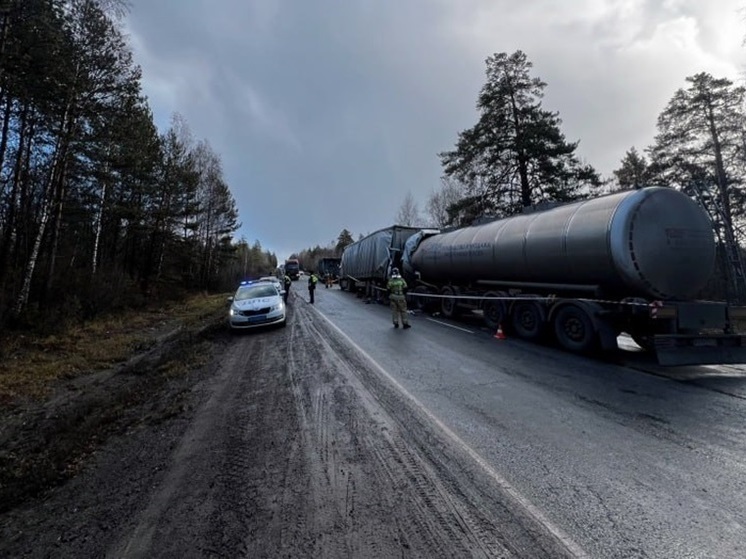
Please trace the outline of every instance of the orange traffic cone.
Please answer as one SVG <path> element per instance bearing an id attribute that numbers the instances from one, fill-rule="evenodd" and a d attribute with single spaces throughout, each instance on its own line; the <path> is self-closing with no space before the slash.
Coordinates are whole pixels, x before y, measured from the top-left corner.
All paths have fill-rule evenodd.
<path id="1" fill-rule="evenodd" d="M 502 340 L 506 339 L 506 337 L 503 331 L 501 324 L 499 324 L 496 332 L 494 336 L 495 339 Z"/>

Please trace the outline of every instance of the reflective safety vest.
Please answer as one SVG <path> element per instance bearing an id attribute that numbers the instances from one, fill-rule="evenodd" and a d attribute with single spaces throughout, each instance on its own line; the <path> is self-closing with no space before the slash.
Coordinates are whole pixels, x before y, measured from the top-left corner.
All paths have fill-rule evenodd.
<path id="1" fill-rule="evenodd" d="M 387 289 L 388 289 L 392 296 L 396 296 L 400 297 L 404 295 L 404 290 L 408 287 L 404 279 L 400 277 L 396 277 L 390 279 L 387 285 Z"/>

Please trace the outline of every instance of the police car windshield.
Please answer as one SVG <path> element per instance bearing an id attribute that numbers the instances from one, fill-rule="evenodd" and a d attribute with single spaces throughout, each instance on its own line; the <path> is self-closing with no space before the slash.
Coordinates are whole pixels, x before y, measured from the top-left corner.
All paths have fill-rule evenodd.
<path id="1" fill-rule="evenodd" d="M 253 285 L 240 287 L 236 294 L 235 299 L 237 301 L 255 298 L 260 298 L 278 296 L 278 290 L 271 284 L 265 284 L 263 285 Z"/>

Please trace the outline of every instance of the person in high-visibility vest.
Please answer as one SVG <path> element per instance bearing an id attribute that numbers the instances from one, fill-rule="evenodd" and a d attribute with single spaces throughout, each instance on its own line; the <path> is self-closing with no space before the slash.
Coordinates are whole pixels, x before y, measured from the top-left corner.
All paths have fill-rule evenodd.
<path id="1" fill-rule="evenodd" d="M 284 302 L 287 303 L 289 297 L 290 291 L 292 284 L 292 280 L 286 273 L 283 278 L 285 291 L 283 298 L 284 296 Z"/>
<path id="2" fill-rule="evenodd" d="M 403 329 L 407 329 L 411 327 L 408 320 L 407 307 L 406 299 L 405 295 L 408 288 L 406 281 L 400 275 L 398 268 L 391 269 L 391 276 L 387 284 L 387 288 L 389 295 L 390 305 L 392 313 L 394 328 L 399 328 L 400 319 Z"/>
<path id="3" fill-rule="evenodd" d="M 308 281 L 308 288 L 309 294 L 310 304 L 314 304 L 314 297 L 315 293 L 316 285 L 318 281 L 318 277 L 314 273 L 313 271 L 310 271 L 310 275 Z"/>

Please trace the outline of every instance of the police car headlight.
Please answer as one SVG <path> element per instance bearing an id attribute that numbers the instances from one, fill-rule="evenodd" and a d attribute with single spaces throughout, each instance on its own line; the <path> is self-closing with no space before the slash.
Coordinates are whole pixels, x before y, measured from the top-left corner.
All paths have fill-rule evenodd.
<path id="1" fill-rule="evenodd" d="M 283 307 L 283 303 L 278 303 L 270 308 L 270 312 L 281 310 Z"/>
<path id="2" fill-rule="evenodd" d="M 235 308 L 231 306 L 229 310 L 229 316 L 232 317 L 236 315 L 237 313 L 236 309 Z"/>

